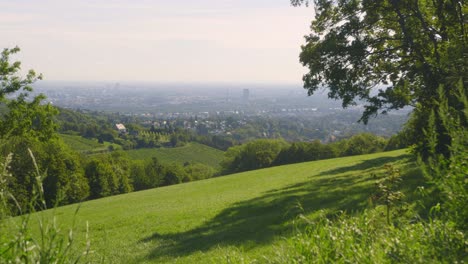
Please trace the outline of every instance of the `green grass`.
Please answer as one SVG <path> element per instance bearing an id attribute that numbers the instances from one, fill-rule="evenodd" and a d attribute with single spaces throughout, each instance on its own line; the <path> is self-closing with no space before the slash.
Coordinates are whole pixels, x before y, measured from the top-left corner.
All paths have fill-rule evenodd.
<path id="1" fill-rule="evenodd" d="M 341 210 L 356 212 L 368 207 L 368 198 L 373 191 L 375 179 L 371 174 L 384 172 L 380 166 L 390 162 L 400 164 L 397 166 L 414 166 L 404 150 L 334 159 L 282 166 L 194 182 L 116 196 L 86 202 L 82 204 L 77 217 L 75 235 L 83 241 L 86 221 L 89 221 L 91 247 L 94 252 L 91 257 L 94 262 L 102 257 L 109 263 L 217 263 L 233 252 L 240 252 L 247 257 L 260 258 L 273 255 L 286 238 L 291 236 L 296 216 L 301 212 L 310 217 L 314 217 L 320 210 L 331 213 Z M 56 209 L 57 221 L 64 226 L 70 226 L 77 204 Z M 296 207 L 299 202 L 302 208 Z"/>
<path id="2" fill-rule="evenodd" d="M 200 163 L 214 167 L 218 167 L 221 161 L 223 156 L 223 152 L 214 148 L 198 143 L 192 142 L 182 147 L 170 148 L 147 148 L 125 151 L 128 153 L 129 157 L 135 160 L 145 160 L 150 159 L 153 157 L 157 157 L 161 162 L 166 163 L 172 163 L 174 162 L 182 164 L 187 161 Z"/>
<path id="3" fill-rule="evenodd" d="M 91 154 L 100 152 L 107 151 L 110 145 L 113 145 L 114 149 L 121 149 L 121 147 L 120 146 L 116 144 L 112 144 L 108 142 L 104 142 L 104 144 L 98 143 L 98 141 L 97 140 L 87 139 L 80 136 L 63 134 L 59 134 L 59 136 L 65 143 L 66 144 L 76 151 L 83 153 Z"/>

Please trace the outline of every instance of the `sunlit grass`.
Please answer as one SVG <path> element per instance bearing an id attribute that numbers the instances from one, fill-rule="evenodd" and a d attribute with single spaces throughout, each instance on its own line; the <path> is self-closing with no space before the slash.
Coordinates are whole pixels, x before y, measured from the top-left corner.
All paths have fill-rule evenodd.
<path id="1" fill-rule="evenodd" d="M 258 258 L 274 254 L 277 245 L 283 243 L 284 239 L 292 235 L 293 223 L 299 213 L 313 218 L 321 210 L 326 213 L 333 213 L 339 210 L 358 212 L 368 207 L 368 198 L 374 190 L 375 177 L 371 174 L 383 172 L 382 165 L 391 162 L 401 166 L 412 164 L 404 150 L 390 152 L 326 160 L 276 167 L 194 182 L 116 196 L 86 202 L 82 204 L 77 217 L 77 233 L 85 232 L 85 222 L 89 220 L 91 247 L 95 254 L 91 257 L 98 261 L 102 256 L 110 263 L 172 262 L 185 263 L 209 263 L 225 257 L 229 252 L 240 251 L 247 257 Z M 77 204 L 56 209 L 58 221 L 65 226 L 70 223 Z"/>

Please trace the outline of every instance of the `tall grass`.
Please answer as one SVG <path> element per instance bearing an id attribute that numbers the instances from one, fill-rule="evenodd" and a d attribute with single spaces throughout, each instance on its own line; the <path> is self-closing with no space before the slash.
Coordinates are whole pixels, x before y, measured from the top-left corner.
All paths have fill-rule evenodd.
<path id="1" fill-rule="evenodd" d="M 419 221 L 397 227 L 387 224 L 383 205 L 373 210 L 367 210 L 356 216 L 351 216 L 341 212 L 331 218 L 323 212 L 319 217 L 312 219 L 301 216 L 294 235 L 278 245 L 275 255 L 258 258 L 250 258 L 240 249 L 232 249 L 223 256 L 213 260 L 213 263 L 239 264 L 256 263 L 285 263 L 298 264 L 321 263 L 438 263 L 466 263 L 468 257 L 467 252 L 468 241 L 464 233 L 456 228 L 455 223 L 439 220 Z"/>
<path id="2" fill-rule="evenodd" d="M 383 207 L 375 210 L 369 210 L 357 216 L 349 216 L 343 213 L 338 214 L 335 220 L 331 220 L 324 215 L 312 221 L 307 219 L 308 224 L 304 229 L 300 229 L 296 235 L 287 240 L 286 246 L 279 250 L 277 255 L 267 262 L 274 263 L 461 263 L 467 256 L 467 241 L 464 233 L 456 229 L 452 223 L 439 220 L 421 221 L 398 227 L 386 224 L 385 216 L 381 214 Z"/>
<path id="3" fill-rule="evenodd" d="M 8 188 L 8 183 L 13 176 L 9 173 L 9 165 L 11 161 L 12 155 L 8 155 L 4 162 L 0 164 L 0 234 L 0 263 L 78 263 L 84 261 L 90 252 L 90 245 L 88 237 L 88 232 L 86 232 L 86 244 L 83 250 L 75 243 L 74 230 L 74 223 L 65 233 L 55 219 L 53 212 L 37 212 L 35 211 L 47 209 L 44 197 L 44 191 L 42 185 L 44 177 L 40 172 L 32 153 L 29 149 L 31 160 L 36 169 L 34 177 L 34 187 L 32 191 L 32 197 L 27 206 L 29 212 L 21 212 L 21 208 L 26 208 L 17 204 L 13 193 Z M 16 217 L 13 214 L 12 205 L 18 207 L 19 213 L 26 213 Z M 31 231 L 31 227 L 37 222 L 39 233 L 35 234 Z M 79 206 L 75 211 L 76 216 Z"/>

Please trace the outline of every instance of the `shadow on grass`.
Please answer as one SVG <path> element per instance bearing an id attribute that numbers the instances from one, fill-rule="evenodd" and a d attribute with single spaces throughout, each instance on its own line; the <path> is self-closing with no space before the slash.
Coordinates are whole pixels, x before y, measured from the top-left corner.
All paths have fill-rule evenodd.
<path id="1" fill-rule="evenodd" d="M 366 160 L 360 163 L 350 166 L 345 167 L 341 167 L 334 169 L 326 171 L 324 171 L 319 174 L 320 176 L 327 175 L 334 175 L 344 173 L 348 173 L 354 171 L 362 171 L 370 169 L 381 166 L 383 166 L 383 164 L 390 163 L 405 159 L 409 159 L 413 156 L 409 154 L 406 154 L 406 155 L 394 157 L 383 157 L 372 159 Z"/>
<path id="2" fill-rule="evenodd" d="M 199 227 L 184 232 L 164 234 L 156 233 L 139 241 L 143 242 L 153 242 L 157 245 L 146 258 L 153 259 L 172 257 L 182 257 L 198 251 L 206 251 L 219 246 L 241 246 L 245 250 L 264 244 L 270 243 L 278 236 L 285 236 L 291 233 L 293 227 L 291 223 L 300 213 L 307 214 L 322 209 L 332 212 L 339 210 L 351 212 L 358 212 L 367 207 L 367 199 L 374 190 L 373 177 L 366 173 L 365 175 L 349 174 L 333 177 L 320 177 L 280 189 L 267 192 L 262 196 L 233 204 L 230 208 L 225 209 L 216 216 Z M 371 164 L 378 169 L 386 163 L 400 158 L 376 158 Z M 366 164 L 361 165 L 360 169 L 372 167 Z"/>

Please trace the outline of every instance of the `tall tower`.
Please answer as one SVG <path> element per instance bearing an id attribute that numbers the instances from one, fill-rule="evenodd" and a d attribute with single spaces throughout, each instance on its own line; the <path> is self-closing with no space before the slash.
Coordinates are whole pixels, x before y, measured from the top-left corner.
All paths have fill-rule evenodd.
<path id="1" fill-rule="evenodd" d="M 243 99 L 245 102 L 249 101 L 250 92 L 249 89 L 243 89 Z"/>

